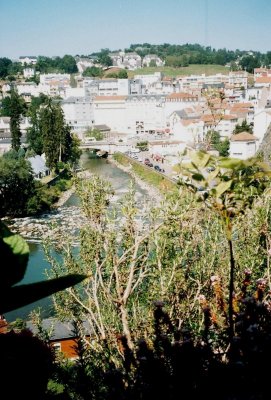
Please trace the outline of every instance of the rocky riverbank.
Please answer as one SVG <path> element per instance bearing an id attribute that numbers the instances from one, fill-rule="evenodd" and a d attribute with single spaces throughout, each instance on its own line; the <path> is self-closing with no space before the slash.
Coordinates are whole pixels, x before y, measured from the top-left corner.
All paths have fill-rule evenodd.
<path id="1" fill-rule="evenodd" d="M 11 230 L 15 233 L 21 234 L 27 241 L 40 242 L 47 238 L 54 238 L 55 241 L 63 237 L 64 233 L 74 238 L 74 242 L 76 243 L 80 227 L 87 222 L 81 211 L 80 207 L 74 206 L 65 207 L 65 203 L 74 192 L 76 187 L 72 187 L 72 188 L 63 193 L 59 200 L 54 206 L 54 210 L 35 217 L 15 218 L 11 219 L 3 218 Z M 158 190 L 142 180 L 132 171 L 130 166 L 127 167 L 120 164 L 110 157 L 109 162 L 113 164 L 118 168 L 129 174 L 135 181 L 140 188 L 146 191 L 152 203 L 153 202 L 158 203 L 163 200 L 163 196 Z M 85 170 L 77 173 L 78 178 L 89 179 L 93 175 L 90 171 Z M 116 198 L 112 199 L 113 203 L 119 203 L 119 196 L 116 196 Z"/>
<path id="2" fill-rule="evenodd" d="M 132 169 L 131 165 L 127 166 L 125 166 L 119 163 L 114 159 L 111 157 L 107 159 L 109 160 L 109 162 L 113 164 L 118 168 L 129 174 L 142 189 L 146 190 L 146 191 L 151 199 L 155 199 L 156 202 L 160 202 L 163 200 L 163 196 L 160 191 L 153 186 L 139 178 L 134 172 Z"/>

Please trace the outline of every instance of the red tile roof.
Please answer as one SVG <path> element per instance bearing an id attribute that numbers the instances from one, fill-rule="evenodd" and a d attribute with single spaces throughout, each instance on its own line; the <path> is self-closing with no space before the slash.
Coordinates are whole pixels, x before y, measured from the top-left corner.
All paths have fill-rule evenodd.
<path id="1" fill-rule="evenodd" d="M 233 141 L 254 141 L 259 140 L 256 137 L 248 132 L 245 131 L 238 134 L 232 135 L 230 140 Z"/>

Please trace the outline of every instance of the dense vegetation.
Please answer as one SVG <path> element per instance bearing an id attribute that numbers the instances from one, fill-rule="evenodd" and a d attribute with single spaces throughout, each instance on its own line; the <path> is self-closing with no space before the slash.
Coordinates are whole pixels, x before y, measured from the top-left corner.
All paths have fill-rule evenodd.
<path id="1" fill-rule="evenodd" d="M 78 286 L 56 294 L 54 299 L 58 319 L 73 321 L 77 339 L 78 360 L 72 362 L 59 357 L 52 361 L 46 352 L 38 351 L 48 369 L 43 370 L 46 379 L 34 386 L 26 375 L 23 387 L 29 398 L 35 397 L 41 388 L 45 399 L 143 399 L 173 399 L 186 398 L 188 393 L 194 399 L 206 398 L 224 400 L 266 400 L 269 381 L 267 364 L 271 354 L 270 273 L 270 172 L 266 165 L 253 159 L 246 161 L 214 157 L 202 152 L 194 156 L 191 169 L 182 169 L 190 179 L 181 182 L 180 191 L 170 192 L 161 205 L 137 205 L 133 185 L 122 200 L 120 209 L 115 210 L 110 200 L 114 194 L 109 184 L 94 176 L 89 180 L 76 180 L 76 186 L 86 220 L 80 231 L 80 252 L 75 254 L 72 250 L 72 243 L 68 237 L 55 244 L 47 242 L 46 253 L 52 264 L 51 277 L 77 272 L 88 278 Z M 39 318 L 33 315 L 39 334 L 46 346 L 49 342 L 49 333 L 43 330 Z M 81 323 L 86 320 L 90 323 L 90 341 L 84 335 Z M 199 183 L 206 189 L 203 194 L 196 191 Z M 45 382 L 51 377 L 45 394 Z M 212 173 L 205 175 L 206 170 L 212 167 Z M 16 392 L 16 387 L 11 387 L 11 393 Z M 54 248 L 59 256 L 56 261 Z M 35 353 L 31 359 L 35 362 Z"/>
<path id="2" fill-rule="evenodd" d="M 63 243 L 57 243 L 57 250 L 62 259 L 55 262 L 51 245 L 47 249 L 47 255 L 53 266 L 52 276 L 64 271 L 86 273 L 90 277 L 81 286 L 55 295 L 55 306 L 58 318 L 73 321 L 78 337 L 78 362 L 60 361 L 50 386 L 54 393 L 70 399 L 118 399 L 179 398 L 189 392 L 196 400 L 205 396 L 211 399 L 264 399 L 267 386 L 265 362 L 270 354 L 270 332 L 271 328 L 269 264 L 270 244 L 270 214 L 269 169 L 257 160 L 241 161 L 215 157 L 202 153 L 193 159 L 193 169 L 186 171 L 195 184 L 187 183 L 179 193 L 171 193 L 161 206 L 137 207 L 132 187 L 121 203 L 121 215 L 109 207 L 113 188 L 95 176 L 89 181 L 77 181 L 77 188 L 83 211 L 88 221 L 80 230 L 80 254 L 72 255 L 68 238 L 63 238 Z M 91 341 L 85 341 L 81 324 L 86 319 L 91 327 Z M 205 194 L 197 193 L 197 181 L 206 188 Z M 211 175 L 205 178 L 201 171 L 214 166 Z"/>
<path id="3" fill-rule="evenodd" d="M 0 217 L 7 216 L 18 216 L 33 215 L 49 209 L 52 205 L 59 197 L 61 192 L 68 188 L 71 175 L 68 171 L 65 176 L 52 187 L 43 186 L 39 181 L 34 180 L 32 170 L 28 158 L 37 155 L 45 154 L 47 166 L 50 168 L 52 175 L 58 174 L 60 170 L 71 170 L 77 162 L 81 154 L 79 147 L 80 141 L 76 136 L 71 134 L 71 130 L 69 126 L 65 124 L 63 113 L 59 104 L 53 104 L 51 100 L 44 96 L 37 98 L 33 98 L 31 103 L 28 109 L 25 108 L 25 104 L 14 90 L 11 93 L 10 102 L 6 102 L 6 110 L 10 111 L 11 131 L 12 138 L 11 142 L 12 150 L 4 154 L 0 159 Z M 21 145 L 21 136 L 20 125 L 21 117 L 26 114 L 29 116 L 32 124 L 27 133 L 27 144 L 24 149 Z"/>

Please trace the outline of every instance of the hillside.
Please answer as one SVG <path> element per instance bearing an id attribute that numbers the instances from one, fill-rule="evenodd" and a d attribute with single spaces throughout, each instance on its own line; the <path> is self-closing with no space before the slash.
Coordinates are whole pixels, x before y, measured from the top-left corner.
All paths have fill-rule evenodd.
<path id="1" fill-rule="evenodd" d="M 128 77 L 131 78 L 138 74 L 152 74 L 155 72 L 163 72 L 165 76 L 175 77 L 178 76 L 205 74 L 206 75 L 211 75 L 219 73 L 225 74 L 229 74 L 229 68 L 221 65 L 211 64 L 191 64 L 190 66 L 184 67 L 175 68 L 171 67 L 146 67 L 138 69 L 134 71 L 128 71 Z"/>

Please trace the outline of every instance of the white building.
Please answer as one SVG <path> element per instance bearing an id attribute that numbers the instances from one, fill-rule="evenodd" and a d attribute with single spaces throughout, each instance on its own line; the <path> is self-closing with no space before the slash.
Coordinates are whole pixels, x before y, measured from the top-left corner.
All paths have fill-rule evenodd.
<path id="1" fill-rule="evenodd" d="M 265 108 L 255 113 L 254 120 L 254 135 L 258 138 L 260 143 L 261 143 L 266 132 L 268 128 L 271 123 L 271 108 Z"/>
<path id="2" fill-rule="evenodd" d="M 152 142 L 149 142 L 149 152 L 152 154 L 163 156 L 169 156 L 169 155 L 173 156 L 177 156 L 181 154 L 185 149 L 187 144 L 180 140 L 176 140 L 172 139 L 174 140 L 156 140 Z"/>
<path id="3" fill-rule="evenodd" d="M 23 65 L 35 65 L 37 62 L 37 57 L 33 56 L 20 56 L 19 58 L 19 62 Z"/>
<path id="4" fill-rule="evenodd" d="M 254 156 L 256 153 L 258 146 L 258 139 L 253 135 L 248 132 L 242 132 L 240 133 L 232 136 L 230 140 L 230 157 L 235 158 L 243 159 L 247 159 Z"/>
<path id="5" fill-rule="evenodd" d="M 71 97 L 61 102 L 61 106 L 64 113 L 65 122 L 71 126 L 72 131 L 76 133 L 82 139 L 82 134 L 90 127 L 92 127 L 94 123 L 93 104 L 91 103 L 89 98 L 81 97 Z"/>
<path id="6" fill-rule="evenodd" d="M 229 74 L 228 83 L 235 88 L 242 88 L 247 89 L 248 81 L 248 73 L 245 71 L 230 71 Z"/>
<path id="7" fill-rule="evenodd" d="M 22 83 L 16 84 L 16 88 L 19 95 L 23 95 L 26 93 L 30 94 L 31 96 L 38 97 L 40 93 L 40 90 L 38 85 L 34 82 L 24 82 L 26 83 Z"/>
<path id="8" fill-rule="evenodd" d="M 126 68 L 130 70 L 134 70 L 140 68 L 141 68 L 141 56 L 134 52 L 130 53 L 125 53 L 125 55 L 123 57 L 123 64 L 124 68 Z"/>
<path id="9" fill-rule="evenodd" d="M 94 61 L 92 59 L 84 58 L 79 58 L 76 60 L 76 64 L 79 72 L 81 74 L 87 69 L 85 68 L 89 68 L 93 66 L 94 66 Z"/>
<path id="10" fill-rule="evenodd" d="M 35 76 L 35 69 L 33 68 L 24 68 L 23 70 L 23 74 L 24 78 L 26 78 L 27 79 Z"/>
<path id="11" fill-rule="evenodd" d="M 126 114 L 126 105 L 125 101 L 127 96 L 96 96 L 93 101 L 93 108 L 95 125 L 100 125 L 104 124 L 110 127 L 111 131 L 126 132 L 127 130 L 125 112 Z"/>
<path id="12" fill-rule="evenodd" d="M 147 74 L 137 74 L 134 76 L 134 80 L 138 80 L 141 81 L 142 87 L 146 90 L 150 89 L 151 85 L 156 82 L 160 82 L 163 76 L 161 72 L 154 72 L 156 73 L 145 75 Z"/>
<path id="13" fill-rule="evenodd" d="M 126 109 L 125 114 L 126 128 L 125 132 L 133 134 L 141 134 L 161 132 L 166 129 L 165 110 L 165 95 L 131 95 L 126 98 Z"/>
<path id="14" fill-rule="evenodd" d="M 145 56 L 142 61 L 142 66 L 146 66 L 149 67 L 151 62 L 153 63 L 151 64 L 155 64 L 156 67 L 159 67 L 164 66 L 165 63 L 155 54 L 149 54 Z"/>

